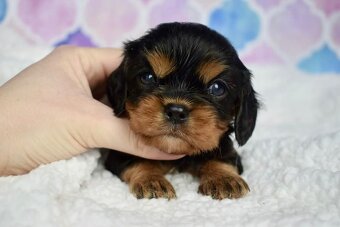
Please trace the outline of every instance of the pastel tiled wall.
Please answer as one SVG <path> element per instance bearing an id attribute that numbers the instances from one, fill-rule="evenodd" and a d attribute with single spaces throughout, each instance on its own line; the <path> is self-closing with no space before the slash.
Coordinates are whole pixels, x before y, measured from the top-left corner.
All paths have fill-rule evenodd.
<path id="1" fill-rule="evenodd" d="M 41 45 L 56 46 L 62 44 L 72 44 L 84 46 L 115 46 L 120 47 L 123 41 L 136 38 L 142 34 L 149 28 L 163 22 L 176 21 L 188 21 L 204 23 L 229 38 L 245 62 L 267 66 L 272 65 L 289 65 L 311 74 L 334 73 L 340 74 L 340 0 L 123 0 L 15 0 L 0 0 L 0 36 L 6 36 L 1 39 L 2 45 Z"/>

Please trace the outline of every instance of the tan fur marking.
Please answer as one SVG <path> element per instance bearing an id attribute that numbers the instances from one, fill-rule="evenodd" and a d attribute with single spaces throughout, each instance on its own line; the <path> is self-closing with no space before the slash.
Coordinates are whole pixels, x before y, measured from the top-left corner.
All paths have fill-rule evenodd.
<path id="1" fill-rule="evenodd" d="M 219 161 L 211 160 L 213 161 L 209 161 L 203 165 L 200 171 L 199 175 L 205 175 L 209 176 L 218 175 L 222 175 L 227 173 L 230 174 L 234 174 L 238 175 L 238 172 L 236 167 L 232 165 L 228 164 Z"/>
<path id="2" fill-rule="evenodd" d="M 130 190 L 138 199 L 145 198 L 165 198 L 169 199 L 176 198 L 175 190 L 169 182 L 165 179 L 164 174 L 168 172 L 172 166 L 163 164 L 158 161 L 142 161 L 127 168 L 122 174 L 121 178 L 129 184 Z"/>
<path id="3" fill-rule="evenodd" d="M 164 77 L 171 73 L 175 68 L 174 64 L 170 58 L 166 55 L 156 50 L 157 51 L 149 52 L 146 55 L 146 56 L 151 66 L 157 77 L 163 78 Z"/>
<path id="4" fill-rule="evenodd" d="M 156 147 L 165 152 L 176 154 L 185 154 L 190 155 L 197 154 L 204 150 L 207 151 L 214 149 L 218 146 L 220 138 L 228 129 L 228 122 L 221 122 L 217 117 L 215 112 L 212 107 L 206 106 L 189 106 L 190 112 L 188 122 L 175 128 L 164 118 L 164 105 L 167 101 L 162 100 L 155 96 L 149 96 L 140 101 L 140 102 L 136 107 L 127 101 L 126 108 L 130 118 L 130 126 L 135 133 L 139 134 L 144 143 Z M 188 105 L 187 101 L 183 100 L 183 104 Z"/>
<path id="5" fill-rule="evenodd" d="M 210 81 L 217 76 L 226 69 L 228 68 L 228 66 L 216 60 L 208 60 L 202 63 L 201 63 L 197 71 L 198 74 L 201 80 L 206 84 Z"/>
<path id="6" fill-rule="evenodd" d="M 182 105 L 186 107 L 190 110 L 192 107 L 192 103 L 189 101 L 184 99 L 178 98 L 164 98 L 162 99 L 162 103 L 165 107 L 168 104 L 178 104 Z"/>
<path id="7" fill-rule="evenodd" d="M 239 175 L 235 166 L 218 161 L 209 161 L 203 165 L 198 173 L 200 180 L 199 193 L 210 196 L 214 199 L 222 199 L 227 198 L 231 199 L 238 198 L 245 196 L 250 190 L 247 184 Z"/>

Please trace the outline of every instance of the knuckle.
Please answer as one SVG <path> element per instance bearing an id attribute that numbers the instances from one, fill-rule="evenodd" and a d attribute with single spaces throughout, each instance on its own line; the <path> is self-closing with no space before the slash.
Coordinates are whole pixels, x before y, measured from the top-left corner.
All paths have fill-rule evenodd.
<path id="1" fill-rule="evenodd" d="M 73 52 L 77 51 L 78 47 L 69 45 L 63 45 L 56 47 L 54 50 L 54 52 L 59 53 L 75 53 Z"/>
<path id="2" fill-rule="evenodd" d="M 79 59 L 83 58 L 84 54 L 84 52 L 85 48 L 69 45 L 62 45 L 57 47 L 53 50 L 52 54 L 60 56 L 68 57 L 72 59 Z"/>

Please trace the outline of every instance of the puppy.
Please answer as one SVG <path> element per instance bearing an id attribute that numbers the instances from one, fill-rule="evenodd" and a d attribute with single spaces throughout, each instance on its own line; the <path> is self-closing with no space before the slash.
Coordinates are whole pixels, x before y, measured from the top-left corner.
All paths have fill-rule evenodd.
<path id="1" fill-rule="evenodd" d="M 214 199 L 239 198 L 248 193 L 249 189 L 247 184 L 240 176 L 243 170 L 240 157 L 233 147 L 232 141 L 229 137 L 231 133 L 235 132 L 236 140 L 240 146 L 244 145 L 252 134 L 255 126 L 258 104 L 255 93 L 251 84 L 251 74 L 240 60 L 235 50 L 223 36 L 203 25 L 191 23 L 167 23 L 150 30 L 144 37 L 125 43 L 124 58 L 120 66 L 113 72 L 108 81 L 108 96 L 117 117 L 128 118 L 132 129 L 138 135 L 144 143 L 156 147 L 165 152 L 176 154 L 187 154 L 183 159 L 172 161 L 161 161 L 149 160 L 111 150 L 105 163 L 106 168 L 128 184 L 132 193 L 138 198 L 166 198 L 171 199 L 176 197 L 175 191 L 164 175 L 174 168 L 180 171 L 186 171 L 199 178 L 200 182 L 198 193 L 210 196 Z"/>

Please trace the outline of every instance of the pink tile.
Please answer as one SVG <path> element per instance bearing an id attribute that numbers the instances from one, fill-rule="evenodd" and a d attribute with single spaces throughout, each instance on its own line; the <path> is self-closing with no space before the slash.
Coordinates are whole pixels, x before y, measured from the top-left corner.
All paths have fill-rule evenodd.
<path id="1" fill-rule="evenodd" d="M 150 11 L 149 18 L 149 24 L 153 27 L 161 23 L 168 22 L 175 22 L 173 21 L 185 22 L 187 21 L 196 22 L 200 20 L 200 17 L 198 13 L 195 9 L 190 6 L 189 1 L 181 0 L 163 0 L 158 4 L 153 7 Z"/>
<path id="2" fill-rule="evenodd" d="M 244 62 L 254 64 L 280 64 L 284 62 L 269 45 L 264 42 L 260 42 L 253 48 L 248 52 L 242 55 L 241 54 L 241 58 Z"/>
<path id="3" fill-rule="evenodd" d="M 313 13 L 307 4 L 299 0 L 295 0 L 280 11 L 271 18 L 270 18 L 268 32 L 274 46 L 288 57 L 292 59 L 296 59 L 308 52 L 320 41 L 323 30 L 321 20 L 318 16 Z"/>
<path id="4" fill-rule="evenodd" d="M 340 1 L 338 0 L 315 0 L 311 2 L 313 2 L 315 3 L 317 7 L 325 13 L 325 15 L 329 16 L 335 13 L 339 13 L 340 9 Z"/>
<path id="5" fill-rule="evenodd" d="M 21 0 L 18 5 L 18 17 L 27 28 L 33 33 L 39 36 L 43 41 L 50 42 L 59 37 L 64 33 L 71 29 L 74 25 L 76 20 L 77 12 L 76 0 L 48 0 L 50 1 L 42 0 Z"/>
<path id="6" fill-rule="evenodd" d="M 283 0 L 254 0 L 257 4 L 258 5 L 263 9 L 267 11 L 279 6 L 282 1 L 283 3 Z"/>
<path id="7" fill-rule="evenodd" d="M 140 10 L 137 9 L 135 4 L 131 1 L 127 0 L 123 1 L 113 0 L 89 0 L 87 5 L 86 5 L 83 17 L 87 29 L 91 34 L 91 36 L 96 38 L 102 41 L 101 45 L 112 45 L 116 40 L 120 40 L 123 36 L 124 37 L 136 27 L 138 20 Z"/>

